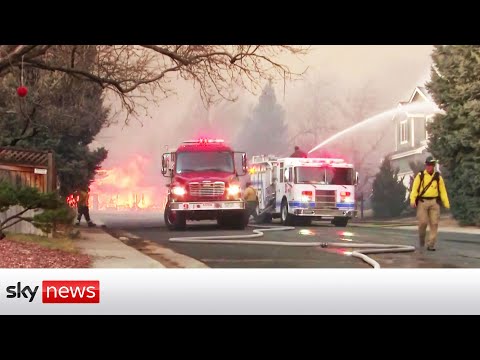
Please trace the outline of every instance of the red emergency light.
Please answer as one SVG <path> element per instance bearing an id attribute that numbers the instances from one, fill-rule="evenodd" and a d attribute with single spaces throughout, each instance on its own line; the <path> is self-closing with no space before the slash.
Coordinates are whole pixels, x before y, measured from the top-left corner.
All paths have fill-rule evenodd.
<path id="1" fill-rule="evenodd" d="M 302 191 L 302 193 L 301 198 L 302 202 L 308 202 L 313 201 L 313 192 L 311 191 Z"/>
<path id="2" fill-rule="evenodd" d="M 201 139 L 191 140 L 187 140 L 182 143 L 189 144 L 203 144 L 220 143 L 224 143 L 224 140 L 222 139 L 217 139 L 199 138 Z"/>

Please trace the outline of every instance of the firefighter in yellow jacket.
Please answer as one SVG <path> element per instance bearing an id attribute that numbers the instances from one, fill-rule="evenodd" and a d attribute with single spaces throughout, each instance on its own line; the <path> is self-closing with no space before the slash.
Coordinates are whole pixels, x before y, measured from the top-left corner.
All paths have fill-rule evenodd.
<path id="1" fill-rule="evenodd" d="M 247 217 L 248 220 L 252 215 L 255 221 L 257 217 L 257 215 L 256 211 L 258 204 L 258 198 L 256 189 L 252 186 L 252 184 L 249 180 L 246 184 L 246 188 L 244 192 L 244 199 L 246 203 Z"/>
<path id="2" fill-rule="evenodd" d="M 89 196 L 89 192 L 90 190 L 87 186 L 85 189 L 81 189 L 75 192 L 74 195 L 77 200 L 77 213 L 78 213 L 76 226 L 77 225 L 79 227 L 82 216 L 84 216 L 87 223 L 89 227 L 94 227 L 97 225 L 96 224 L 92 222 L 90 217 L 89 210 L 89 202 L 88 204 Z"/>
<path id="3" fill-rule="evenodd" d="M 430 234 L 427 243 L 427 250 L 434 251 L 437 239 L 438 228 L 440 213 L 440 203 L 446 208 L 450 208 L 448 196 L 444 181 L 441 175 L 435 171 L 435 165 L 437 161 L 433 159 L 430 155 L 425 162 L 425 170 L 420 172 L 414 179 L 410 196 L 410 202 L 412 207 L 417 209 L 417 216 L 419 232 L 419 238 L 420 248 L 425 246 L 426 231 L 428 224 L 430 227 Z"/>

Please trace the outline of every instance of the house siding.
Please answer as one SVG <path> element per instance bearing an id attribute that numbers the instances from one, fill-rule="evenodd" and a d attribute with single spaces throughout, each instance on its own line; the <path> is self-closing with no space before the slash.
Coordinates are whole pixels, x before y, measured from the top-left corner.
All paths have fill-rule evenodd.
<path id="1" fill-rule="evenodd" d="M 411 162 L 425 161 L 425 158 L 430 154 L 426 151 L 425 151 L 420 154 L 416 154 L 405 157 L 399 158 L 400 159 L 391 160 L 392 166 L 392 167 L 396 169 L 397 168 L 399 169 L 399 173 L 406 173 L 411 172 L 411 170 L 409 164 Z"/>
<path id="2" fill-rule="evenodd" d="M 412 162 L 416 163 L 420 162 L 423 163 L 426 157 L 430 155 L 427 149 L 423 149 L 427 145 L 426 132 L 426 118 L 434 114 L 410 113 L 398 113 L 395 117 L 395 133 L 394 137 L 396 146 L 396 150 L 390 154 L 393 157 L 406 153 L 418 151 L 422 148 L 422 152 L 413 154 L 395 159 L 391 159 L 392 168 L 398 169 L 398 174 L 399 181 L 403 176 L 403 183 L 407 189 L 406 196 L 408 196 L 408 188 L 414 175 L 409 164 Z M 414 93 L 408 103 L 422 102 L 429 101 L 433 102 L 427 94 L 428 101 L 418 93 L 423 90 L 422 94 L 426 94 L 424 88 L 416 88 Z M 401 145 L 401 122 L 406 120 L 407 126 L 407 142 Z M 400 102 L 401 106 L 406 102 Z"/>
<path id="3" fill-rule="evenodd" d="M 425 117 L 415 117 L 414 120 L 414 137 L 415 135 L 414 144 L 415 147 L 419 147 L 423 145 L 425 140 L 426 140 L 425 127 Z"/>

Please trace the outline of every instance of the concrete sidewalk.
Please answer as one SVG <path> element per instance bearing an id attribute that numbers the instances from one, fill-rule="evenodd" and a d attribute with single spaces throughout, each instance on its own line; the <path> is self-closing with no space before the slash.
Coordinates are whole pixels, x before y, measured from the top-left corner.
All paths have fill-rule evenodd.
<path id="1" fill-rule="evenodd" d="M 80 227 L 79 229 L 81 234 L 79 239 L 75 240 L 75 244 L 80 251 L 93 257 L 92 268 L 166 268 L 163 264 L 142 253 L 110 235 L 100 228 L 94 228 Z"/>

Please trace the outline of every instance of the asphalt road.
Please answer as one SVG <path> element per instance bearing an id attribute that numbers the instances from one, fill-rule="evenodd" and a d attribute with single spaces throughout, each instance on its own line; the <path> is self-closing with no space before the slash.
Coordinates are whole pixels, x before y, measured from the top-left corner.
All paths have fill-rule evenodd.
<path id="1" fill-rule="evenodd" d="M 359 259 L 343 254 L 351 249 L 347 248 L 350 242 L 387 244 L 416 245 L 417 233 L 411 230 L 384 228 L 369 228 L 349 226 L 345 228 L 338 228 L 326 223 L 317 223 L 309 227 L 298 227 L 290 231 L 268 233 L 260 240 L 288 242 L 345 242 L 345 248 L 335 249 L 316 247 L 297 248 L 266 245 L 220 244 L 190 244 L 169 242 L 170 237 L 230 235 L 251 234 L 253 230 L 235 231 L 219 229 L 213 222 L 198 222 L 189 224 L 186 231 L 178 232 L 169 231 L 164 225 L 162 214 L 154 213 L 140 214 L 134 213 L 116 214 L 93 214 L 109 228 L 125 230 L 143 239 L 154 241 L 163 246 L 198 260 L 213 268 L 369 268 L 370 266 Z M 411 253 L 383 254 L 370 256 L 384 268 L 480 268 L 480 235 L 453 233 L 442 233 L 441 228 L 436 252 L 418 251 Z"/>

